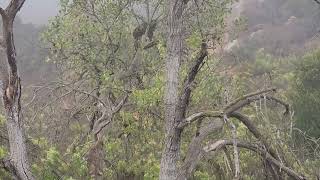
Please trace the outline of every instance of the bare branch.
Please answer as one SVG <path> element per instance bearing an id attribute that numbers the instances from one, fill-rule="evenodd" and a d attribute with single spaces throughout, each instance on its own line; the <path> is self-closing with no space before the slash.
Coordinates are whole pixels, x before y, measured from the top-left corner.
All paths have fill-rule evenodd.
<path id="1" fill-rule="evenodd" d="M 234 163 L 235 169 L 234 173 L 235 173 L 234 179 L 239 179 L 240 177 L 240 167 L 239 154 L 238 147 L 237 142 L 238 144 L 237 137 L 237 133 L 236 126 L 232 123 L 227 116 L 228 115 L 224 115 L 224 117 L 223 117 L 225 122 L 229 123 L 231 129 L 232 135 L 232 139 L 234 150 Z"/>
<path id="2" fill-rule="evenodd" d="M 100 103 L 106 108 L 108 107 L 104 101 L 103 100 L 92 93 L 94 90 L 91 92 L 87 92 L 83 90 L 81 90 L 68 86 L 63 86 L 69 88 L 72 90 L 72 91 L 84 94 L 91 97 L 95 99 Z"/>
<path id="3" fill-rule="evenodd" d="M 283 101 L 272 96 L 260 96 L 261 94 L 276 90 L 274 88 L 268 89 L 249 94 L 246 95 L 240 98 L 239 98 L 225 107 L 223 111 L 209 111 L 196 113 L 191 115 L 183 120 L 178 126 L 178 128 L 183 128 L 189 124 L 202 118 L 209 117 L 218 117 L 222 118 L 224 113 L 225 114 L 226 114 L 228 118 L 232 113 L 250 104 L 250 103 L 258 100 L 265 97 L 267 100 L 274 101 L 279 104 L 285 106 L 286 110 L 284 114 L 288 114 L 289 112 L 289 104 L 288 104 Z"/>
<path id="4" fill-rule="evenodd" d="M 208 54 L 207 47 L 207 45 L 204 41 L 201 46 L 201 49 L 197 56 L 197 57 L 194 64 L 193 65 L 190 69 L 184 81 L 184 85 L 182 93 L 180 97 L 179 104 L 179 110 L 184 115 L 189 104 L 191 94 L 192 90 L 192 87 L 191 87 L 197 75 L 201 68 L 205 58 Z"/>
<path id="5" fill-rule="evenodd" d="M 100 132 L 109 124 L 112 122 L 113 118 L 114 117 L 106 115 L 106 112 L 104 112 L 102 116 L 99 118 L 95 124 L 95 127 L 93 129 L 93 134 L 96 140 L 97 140 L 101 137 L 98 137 Z M 108 119 L 108 121 L 105 120 Z"/>
<path id="6" fill-rule="evenodd" d="M 260 141 L 261 141 L 265 148 L 275 159 L 279 160 L 279 156 L 277 155 L 276 150 L 273 149 L 271 145 L 267 141 L 256 127 L 248 117 L 238 112 L 232 112 L 229 117 L 232 117 L 237 119 L 243 123 L 254 136 L 256 138 Z"/>
<path id="7" fill-rule="evenodd" d="M 128 92 L 117 105 L 118 106 L 115 106 L 110 109 L 109 109 L 106 107 L 104 107 L 104 111 L 102 113 L 101 117 L 96 121 L 95 121 L 93 129 L 93 133 L 95 138 L 98 139 L 100 138 L 98 136 L 102 130 L 109 124 L 112 122 L 114 114 L 119 112 L 123 106 L 126 102 L 129 96 L 129 92 Z"/>
<path id="8" fill-rule="evenodd" d="M 291 177 L 297 180 L 305 180 L 304 176 L 300 175 L 296 172 L 288 167 L 284 166 L 284 164 L 283 164 L 274 158 L 263 148 L 257 145 L 255 145 L 245 142 L 238 142 L 237 145 L 239 147 L 247 149 L 257 153 L 268 160 L 274 165 L 281 169 L 285 172 Z M 220 150 L 224 147 L 226 146 L 233 145 L 233 141 L 231 140 L 219 140 L 214 143 L 205 147 L 204 150 L 206 152 L 216 151 Z"/>
<path id="9" fill-rule="evenodd" d="M 118 112 L 119 112 L 126 102 L 129 96 L 129 93 L 131 92 L 127 92 L 120 102 L 115 106 L 112 108 L 112 113 L 114 114 Z"/>
<path id="10" fill-rule="evenodd" d="M 199 120 L 199 119 L 207 117 L 211 117 L 222 118 L 223 116 L 223 112 L 219 111 L 208 111 L 204 112 L 201 112 L 193 114 L 188 117 L 181 122 L 178 126 L 178 128 L 183 128 L 188 125 L 195 121 Z"/>
<path id="11" fill-rule="evenodd" d="M 223 111 L 226 111 L 233 106 L 234 106 L 241 101 L 245 100 L 258 95 L 266 93 L 273 91 L 274 93 L 276 90 L 276 88 L 271 88 L 267 89 L 251 93 L 243 96 L 239 98 L 227 105 L 224 109 L 226 109 Z"/>
<path id="12" fill-rule="evenodd" d="M 283 101 L 279 99 L 272 96 L 266 96 L 267 99 L 271 101 L 274 101 L 279 104 L 284 106 L 285 108 L 285 113 L 284 111 L 285 116 L 287 114 L 289 114 L 290 110 L 290 105 Z"/>

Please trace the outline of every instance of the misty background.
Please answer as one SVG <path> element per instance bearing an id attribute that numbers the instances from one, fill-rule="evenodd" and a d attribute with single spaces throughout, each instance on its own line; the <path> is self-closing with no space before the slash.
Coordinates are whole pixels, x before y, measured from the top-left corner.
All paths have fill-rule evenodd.
<path id="1" fill-rule="evenodd" d="M 96 93 L 103 98 L 109 98 L 116 103 L 124 82 L 136 87 L 128 107 L 118 116 L 109 133 L 111 138 L 104 147 L 113 147 L 104 151 L 112 155 L 106 158 L 115 168 L 110 170 L 110 175 L 136 175 L 145 174 L 158 176 L 161 147 L 160 138 L 165 137 L 163 133 L 162 91 L 164 82 L 162 73 L 164 52 L 167 46 L 163 36 L 166 32 L 161 20 L 152 34 L 156 46 L 150 48 L 143 53 L 134 53 L 130 54 L 139 39 L 131 36 L 142 28 L 131 12 L 117 15 L 117 11 L 109 4 L 123 1 L 111 1 L 97 0 L 105 9 L 97 11 L 97 17 L 92 17 L 90 8 L 82 10 L 80 6 L 71 6 L 59 13 L 59 0 L 26 0 L 14 23 L 14 34 L 19 72 L 22 78 L 22 100 L 26 129 L 31 140 L 32 149 L 30 155 L 37 168 L 37 177 L 58 177 L 71 176 L 75 179 L 85 179 L 83 174 L 87 172 L 82 153 L 87 152 L 90 142 L 86 139 L 88 129 L 94 127 L 92 123 L 100 114 L 100 103 L 96 103 L 96 99 L 84 98 L 87 94 Z M 240 97 L 247 92 L 273 87 L 279 88 L 279 92 L 273 93 L 290 104 L 284 113 L 274 102 L 267 104 L 266 97 L 244 110 L 270 142 L 275 141 L 274 147 L 288 154 L 290 164 L 298 162 L 320 178 L 320 98 L 320 6 L 311 0 L 235 0 L 225 22 L 226 26 L 221 36 L 221 44 L 214 44 L 215 46 L 200 73 L 198 86 L 193 96 L 190 112 L 209 109 L 223 107 L 226 101 Z M 262 173 L 265 163 L 256 162 L 257 157 L 247 153 L 242 153 L 243 168 L 240 173 L 252 175 L 252 179 L 264 179 L 260 176 L 269 176 L 267 171 Z M 213 172 L 232 172 L 229 163 L 224 170 L 226 155 L 215 161 L 217 168 L 213 168 L 211 161 L 205 161 L 198 167 L 202 177 L 211 175 L 203 173 L 208 169 Z M 191 35 L 187 40 L 188 54 L 193 55 L 191 51 L 196 50 L 202 41 L 198 33 L 188 27 Z M 5 127 L 0 115 L 0 159 L 3 152 L 1 145 L 7 143 Z M 240 131 L 240 137 L 255 143 L 256 139 L 246 131 Z M 219 17 L 214 15 L 199 20 L 211 30 L 210 18 Z M 70 88 L 65 85 L 68 81 L 82 81 Z M 11 0 L 0 0 L 0 7 L 5 8 Z M 137 14 L 145 16 L 144 11 L 137 8 Z M 197 126 L 189 129 L 185 134 L 195 131 Z M 185 138 L 185 142 L 192 142 L 191 136 Z M 0 167 L 0 179 L 7 179 L 3 175 Z M 109 87 L 118 89 L 109 94 Z M 135 170 L 127 173 L 126 168 Z M 287 113 L 290 107 L 292 114 Z M 191 25 L 197 24 L 190 20 Z M 228 132 L 221 136 L 231 134 Z M 144 124 L 146 118 L 148 122 Z"/>
<path id="2" fill-rule="evenodd" d="M 38 25 L 40 25 L 47 24 L 48 20 L 58 14 L 58 12 L 59 0 L 27 0 L 24 5 L 20 12 L 18 14 L 24 23 L 32 23 Z M 11 0 L 0 0 L 0 5 L 3 9 L 7 6 L 10 1 Z"/>

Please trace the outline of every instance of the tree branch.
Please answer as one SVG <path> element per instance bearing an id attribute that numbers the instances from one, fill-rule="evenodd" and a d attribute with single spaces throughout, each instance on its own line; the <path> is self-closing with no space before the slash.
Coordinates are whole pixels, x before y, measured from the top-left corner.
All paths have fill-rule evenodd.
<path id="1" fill-rule="evenodd" d="M 275 91 L 275 88 L 270 88 L 265 90 L 259 91 L 245 95 L 244 96 L 239 98 L 226 106 L 222 111 L 211 111 L 201 112 L 193 114 L 181 121 L 181 122 L 178 126 L 178 128 L 183 128 L 189 124 L 201 118 L 210 117 L 218 117 L 222 118 L 224 113 L 228 116 L 233 112 L 234 112 L 243 107 L 251 103 L 252 102 L 264 97 L 264 96 L 255 97 L 257 96 L 271 91 Z M 268 100 L 272 100 L 286 107 L 286 112 L 289 111 L 289 105 L 282 101 L 278 99 L 271 96 L 265 96 Z"/>
<path id="2" fill-rule="evenodd" d="M 232 107 L 239 103 L 241 101 L 243 101 L 255 96 L 266 93 L 273 91 L 274 93 L 276 90 L 276 88 L 271 88 L 267 89 L 251 93 L 243 96 L 228 104 L 224 109 L 225 112 L 229 110 L 227 109 L 232 109 Z"/>
<path id="3" fill-rule="evenodd" d="M 112 113 L 114 114 L 118 112 L 119 112 L 126 102 L 129 96 L 130 92 L 127 92 L 125 95 L 117 105 L 112 108 Z"/>
<path id="4" fill-rule="evenodd" d="M 23 5 L 25 1 L 26 0 L 12 0 L 5 10 L 10 18 L 12 18 L 12 20 L 14 19 L 17 13 L 21 8 Z"/>
<path id="5" fill-rule="evenodd" d="M 265 148 L 275 159 L 280 160 L 278 154 L 277 156 L 276 150 L 272 148 L 272 146 L 267 141 L 256 127 L 248 117 L 238 112 L 232 112 L 229 116 L 237 119 L 243 123 L 254 136 L 254 137 L 260 141 L 261 141 Z"/>
<path id="6" fill-rule="evenodd" d="M 178 128 L 182 129 L 183 128 L 195 121 L 197 121 L 199 119 L 207 117 L 211 117 L 222 118 L 223 116 L 223 112 L 219 111 L 208 111 L 204 112 L 201 112 L 193 114 L 188 117 L 181 122 L 178 126 Z"/>
<path id="7" fill-rule="evenodd" d="M 268 160 L 273 164 L 284 171 L 285 172 L 291 177 L 297 180 L 307 180 L 303 177 L 305 176 L 300 175 L 293 170 L 288 167 L 285 166 L 280 162 L 274 158 L 263 148 L 258 146 L 259 145 L 255 145 L 245 142 L 238 142 L 237 145 L 239 147 L 247 149 L 257 153 Z M 219 140 L 214 143 L 205 147 L 204 150 L 206 152 L 217 151 L 222 149 L 223 147 L 233 145 L 233 141 L 231 140 Z"/>
<path id="8" fill-rule="evenodd" d="M 267 99 L 271 101 L 273 101 L 279 104 L 284 106 L 285 108 L 285 110 L 284 115 L 288 114 L 290 111 L 290 105 L 283 101 L 275 97 L 271 96 L 266 96 L 266 100 Z"/>
<path id="9" fill-rule="evenodd" d="M 0 14 L 2 17 L 3 18 L 7 16 L 6 12 L 1 6 L 0 9 Z"/>
<path id="10" fill-rule="evenodd" d="M 199 161 L 202 157 L 204 153 L 203 149 L 203 145 L 202 143 L 204 139 L 208 137 L 208 135 L 209 135 L 222 129 L 224 122 L 220 119 L 215 119 L 214 121 L 210 121 L 205 124 L 203 122 L 197 133 L 192 139 L 188 147 L 188 151 L 187 151 L 185 160 L 184 160 L 182 165 L 180 168 L 179 173 L 178 180 L 185 180 L 185 178 L 190 178 L 196 167 Z"/>
<path id="11" fill-rule="evenodd" d="M 184 81 L 184 85 L 182 93 L 179 100 L 178 107 L 180 112 L 185 116 L 185 113 L 187 108 L 189 104 L 191 94 L 192 90 L 192 85 L 197 75 L 201 68 L 205 58 L 208 54 L 207 47 L 207 45 L 204 41 L 201 46 L 200 52 L 198 54 L 194 64 L 193 65 L 190 69 Z"/>
<path id="12" fill-rule="evenodd" d="M 237 133 L 236 126 L 228 119 L 227 115 L 223 115 L 225 116 L 223 117 L 225 122 L 229 123 L 231 129 L 232 135 L 232 141 L 234 149 L 234 165 L 235 167 L 234 171 L 235 175 L 234 173 L 234 179 L 236 179 L 236 180 L 240 178 L 240 166 L 239 153 L 238 146 Z"/>

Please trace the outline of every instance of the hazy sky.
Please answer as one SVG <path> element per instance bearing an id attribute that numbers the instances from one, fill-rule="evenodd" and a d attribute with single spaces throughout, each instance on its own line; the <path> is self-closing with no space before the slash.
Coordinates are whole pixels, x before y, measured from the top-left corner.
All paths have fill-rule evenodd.
<path id="1" fill-rule="evenodd" d="M 49 18 L 53 17 L 57 14 L 58 10 L 58 6 L 59 0 L 26 0 L 25 4 L 24 5 L 18 15 L 22 18 L 23 22 L 28 23 L 30 22 L 36 24 L 46 24 Z M 0 0 L 0 3 L 1 7 L 6 7 L 6 5 L 11 1 L 9 0 Z"/>

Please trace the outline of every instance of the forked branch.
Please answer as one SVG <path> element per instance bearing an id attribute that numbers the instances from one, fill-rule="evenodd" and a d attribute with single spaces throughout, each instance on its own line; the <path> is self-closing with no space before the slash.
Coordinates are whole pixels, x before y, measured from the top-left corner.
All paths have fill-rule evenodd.
<path id="1" fill-rule="evenodd" d="M 248 105 L 253 102 L 265 97 L 268 100 L 273 101 L 279 104 L 284 106 L 286 108 L 286 112 L 289 112 L 289 105 L 282 101 L 272 96 L 262 96 L 262 94 L 275 91 L 277 89 L 273 88 L 263 90 L 259 91 L 245 95 L 237 99 L 226 106 L 223 110 L 217 111 L 206 111 L 193 114 L 181 121 L 181 122 L 178 126 L 178 128 L 183 128 L 193 122 L 199 120 L 199 119 L 208 117 L 223 118 L 224 113 L 225 114 L 226 114 L 228 118 L 232 113 Z"/>

